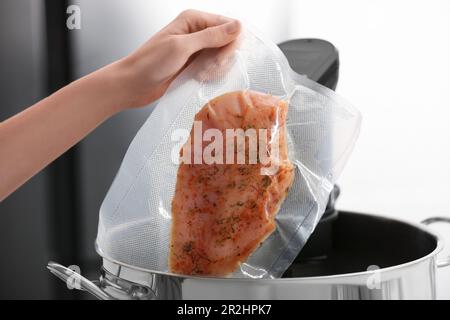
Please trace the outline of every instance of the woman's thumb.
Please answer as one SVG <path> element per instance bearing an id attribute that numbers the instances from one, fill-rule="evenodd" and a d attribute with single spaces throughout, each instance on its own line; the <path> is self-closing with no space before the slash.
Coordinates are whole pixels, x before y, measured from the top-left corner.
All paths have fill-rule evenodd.
<path id="1" fill-rule="evenodd" d="M 212 27 L 207 28 L 189 35 L 190 39 L 195 51 L 198 51 L 207 48 L 212 48 L 221 47 L 226 45 L 236 39 L 239 34 L 241 27 L 240 21 L 234 20 L 227 23 L 220 25 Z"/>

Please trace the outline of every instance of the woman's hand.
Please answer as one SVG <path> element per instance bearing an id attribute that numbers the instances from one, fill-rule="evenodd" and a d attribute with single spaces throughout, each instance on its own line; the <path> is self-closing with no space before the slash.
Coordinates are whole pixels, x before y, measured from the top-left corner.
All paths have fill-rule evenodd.
<path id="1" fill-rule="evenodd" d="M 238 21 L 225 17 L 193 10 L 188 10 L 183 12 L 173 21 L 154 36 L 135 52 L 118 62 L 116 67 L 122 70 L 123 80 L 123 95 L 123 107 L 137 107 L 145 105 L 161 97 L 173 79 L 177 76 L 201 49 L 223 47 L 236 39 L 240 32 L 241 27 Z"/>
<path id="2" fill-rule="evenodd" d="M 238 21 L 216 15 L 189 10 L 184 12 L 131 55 L 92 73 L 74 82 L 11 118 L 0 123 L 0 202 L 17 188 L 84 137 L 101 123 L 116 113 L 127 108 L 143 106 L 161 97 L 173 79 L 181 72 L 197 53 L 203 49 L 222 47 L 236 39 L 241 28 Z"/>

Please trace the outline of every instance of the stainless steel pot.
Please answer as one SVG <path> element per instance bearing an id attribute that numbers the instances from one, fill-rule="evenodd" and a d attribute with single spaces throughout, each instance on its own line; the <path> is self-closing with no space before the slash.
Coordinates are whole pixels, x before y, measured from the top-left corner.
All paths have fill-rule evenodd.
<path id="1" fill-rule="evenodd" d="M 159 273 L 130 266 L 104 257 L 100 280 L 96 281 L 89 281 L 76 272 L 59 264 L 50 262 L 47 269 L 67 283 L 69 287 L 87 291 L 100 299 L 285 299 L 355 299 L 359 300 L 374 299 L 436 299 L 436 269 L 450 265 L 450 257 L 438 261 L 437 254 L 443 249 L 443 242 L 440 237 L 429 231 L 424 225 L 439 222 L 450 223 L 450 219 L 438 217 L 427 219 L 420 225 L 382 217 L 348 212 L 340 212 L 333 230 L 333 249 L 327 256 L 295 261 L 282 279 L 231 279 L 181 276 L 165 273 Z"/>

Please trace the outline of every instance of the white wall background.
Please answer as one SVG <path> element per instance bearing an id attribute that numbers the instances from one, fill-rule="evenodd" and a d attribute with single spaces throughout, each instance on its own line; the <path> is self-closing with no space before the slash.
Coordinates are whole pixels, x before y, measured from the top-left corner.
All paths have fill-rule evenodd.
<path id="1" fill-rule="evenodd" d="M 341 180 L 343 195 L 339 202 L 341 207 L 396 216 L 417 221 L 430 215 L 441 214 L 450 215 L 450 128 L 449 123 L 450 111 L 450 0 L 417 1 L 361 1 L 355 0 L 333 1 L 293 1 L 293 12 L 300 12 L 299 18 L 290 22 L 290 37 L 322 37 L 331 41 L 339 48 L 341 56 L 341 75 L 337 91 L 352 101 L 363 113 L 364 121 L 360 139 L 354 154 Z"/>
<path id="2" fill-rule="evenodd" d="M 297 37 L 316 37 L 331 41 L 340 51 L 341 67 L 340 78 L 337 91 L 360 109 L 364 117 L 361 135 L 353 155 L 339 183 L 343 192 L 338 203 L 339 208 L 379 214 L 415 221 L 434 215 L 450 215 L 450 1 L 446 0 L 333 0 L 268 0 L 264 1 L 156 0 L 152 1 L 136 0 L 126 2 L 119 0 L 80 0 L 83 16 L 83 32 L 79 35 L 85 45 L 78 58 L 84 61 L 92 61 L 80 75 L 128 53 L 185 8 L 195 8 L 239 17 L 253 24 L 276 42 Z M 450 271 L 440 273 L 440 297 L 450 298 L 450 289 L 444 292 L 443 287 L 450 288 Z M 103 21 L 108 28 L 89 28 Z M 440 228 L 444 234 L 450 235 L 450 225 Z M 98 61 L 99 51 L 102 51 L 102 59 Z"/>

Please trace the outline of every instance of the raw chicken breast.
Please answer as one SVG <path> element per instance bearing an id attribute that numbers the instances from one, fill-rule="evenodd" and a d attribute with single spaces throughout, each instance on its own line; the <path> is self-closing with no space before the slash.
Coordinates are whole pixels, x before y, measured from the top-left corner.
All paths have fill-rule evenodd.
<path id="1" fill-rule="evenodd" d="M 258 138 L 265 135 L 259 129 L 268 129 L 263 144 L 259 143 L 257 151 L 270 157 L 270 161 L 261 161 L 262 157 L 250 165 L 250 150 L 248 143 L 240 144 L 245 153 L 245 163 L 236 164 L 237 156 L 235 151 L 234 164 L 193 164 L 181 163 L 178 170 L 176 189 L 172 204 L 172 234 L 169 258 L 169 268 L 171 272 L 189 275 L 205 275 L 224 276 L 235 271 L 240 263 L 244 262 L 276 228 L 274 219 L 294 180 L 294 167 L 288 158 L 285 124 L 288 104 L 273 96 L 251 91 L 240 91 L 225 94 L 212 100 L 197 113 L 194 120 L 202 122 L 202 133 L 211 128 L 215 128 L 223 132 L 223 158 L 225 162 L 226 149 L 225 134 L 226 129 L 256 129 Z M 183 153 L 188 149 L 194 150 L 194 129 L 180 154 L 183 159 Z M 272 175 L 262 174 L 262 168 L 276 167 Z M 278 157 L 274 157 L 275 151 L 273 142 L 278 138 Z M 203 151 L 211 141 L 200 143 Z"/>

